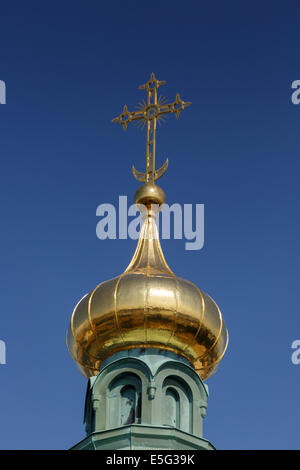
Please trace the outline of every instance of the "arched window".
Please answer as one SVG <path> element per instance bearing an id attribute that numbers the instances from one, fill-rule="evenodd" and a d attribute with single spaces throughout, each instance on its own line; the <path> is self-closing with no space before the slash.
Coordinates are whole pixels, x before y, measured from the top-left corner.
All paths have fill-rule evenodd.
<path id="1" fill-rule="evenodd" d="M 180 401 L 179 396 L 176 390 L 172 388 L 168 388 L 166 391 L 166 396 L 164 410 L 164 424 L 178 428 L 180 427 Z"/>
<path id="2" fill-rule="evenodd" d="M 164 380 L 163 387 L 163 409 L 162 409 L 164 418 L 163 420 L 163 424 L 169 426 L 173 426 L 186 432 L 192 433 L 193 428 L 192 413 L 192 394 L 190 389 L 184 380 L 175 376 L 169 376 Z"/>
<path id="3" fill-rule="evenodd" d="M 108 414 L 110 423 L 110 427 L 116 427 L 136 423 L 140 423 L 141 417 L 141 381 L 139 377 L 132 373 L 123 373 L 116 377 L 109 386 L 108 403 Z"/>
<path id="4" fill-rule="evenodd" d="M 136 412 L 136 390 L 134 386 L 130 385 L 127 385 L 122 388 L 121 393 L 121 425 L 123 425 L 130 424 L 135 422 Z"/>

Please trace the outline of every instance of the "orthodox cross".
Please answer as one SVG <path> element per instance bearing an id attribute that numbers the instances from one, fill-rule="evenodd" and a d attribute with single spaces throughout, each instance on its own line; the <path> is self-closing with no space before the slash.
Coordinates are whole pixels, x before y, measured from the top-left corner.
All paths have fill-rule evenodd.
<path id="1" fill-rule="evenodd" d="M 187 106 L 191 105 L 191 102 L 184 102 L 178 93 L 175 99 L 172 103 L 166 103 L 166 98 L 161 97 L 157 98 L 157 89 L 167 82 L 157 80 L 153 72 L 149 80 L 146 84 L 139 86 L 139 89 L 146 90 L 147 94 L 147 104 L 144 100 L 138 104 L 137 111 L 132 112 L 128 110 L 127 106 L 125 105 L 121 114 L 112 120 L 112 122 L 117 122 L 121 124 L 124 130 L 126 130 L 129 122 L 136 121 L 141 127 L 147 126 L 146 168 L 145 173 L 136 170 L 134 166 L 132 167 L 133 175 L 138 181 L 145 182 L 154 182 L 162 176 L 166 172 L 168 165 L 168 158 L 162 167 L 156 170 L 155 167 L 156 143 L 156 124 L 164 120 L 164 116 L 173 112 L 178 120 L 180 114 Z"/>

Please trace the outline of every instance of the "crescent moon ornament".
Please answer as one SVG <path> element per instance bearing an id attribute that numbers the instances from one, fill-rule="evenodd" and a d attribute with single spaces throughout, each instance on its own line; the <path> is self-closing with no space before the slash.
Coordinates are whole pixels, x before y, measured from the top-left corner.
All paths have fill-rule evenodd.
<path id="1" fill-rule="evenodd" d="M 152 172 L 147 173 L 147 172 L 144 173 L 139 171 L 135 169 L 134 165 L 132 165 L 132 172 L 135 179 L 141 182 L 145 183 L 149 181 L 149 178 L 151 178 Z M 163 166 L 157 170 L 155 170 L 154 179 L 154 181 L 156 181 L 163 176 L 166 171 L 168 167 L 168 160 L 167 158 Z"/>

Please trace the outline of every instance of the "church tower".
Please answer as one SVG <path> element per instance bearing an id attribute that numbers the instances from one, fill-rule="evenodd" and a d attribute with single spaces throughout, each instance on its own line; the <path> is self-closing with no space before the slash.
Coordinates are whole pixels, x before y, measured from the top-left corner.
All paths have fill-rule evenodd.
<path id="1" fill-rule="evenodd" d="M 135 201 L 141 212 L 143 221 L 136 251 L 128 267 L 121 275 L 101 283 L 79 301 L 74 310 L 67 335 L 67 343 L 70 353 L 84 376 L 88 378 L 85 411 L 86 437 L 72 449 L 121 450 L 138 449 L 157 450 L 214 449 L 213 445 L 202 436 L 202 421 L 206 414 L 208 389 L 204 381 L 215 372 L 225 352 L 228 342 L 228 333 L 220 311 L 216 303 L 194 284 L 175 275 L 166 262 L 160 244 L 156 222 L 157 213 L 165 200 L 164 191 L 154 182 L 166 172 L 168 161 L 159 169 L 155 169 L 156 124 L 168 113 L 174 113 L 177 118 L 190 103 L 184 102 L 178 94 L 171 104 L 157 97 L 157 89 L 166 82 L 158 81 L 152 73 L 149 81 L 140 87 L 147 92 L 147 102 L 143 101 L 136 112 L 130 112 L 125 105 L 122 112 L 113 122 L 119 122 L 125 130 L 130 122 L 135 121 L 147 128 L 146 169 L 143 174 L 133 167 L 134 178 L 143 183 L 136 192 Z"/>

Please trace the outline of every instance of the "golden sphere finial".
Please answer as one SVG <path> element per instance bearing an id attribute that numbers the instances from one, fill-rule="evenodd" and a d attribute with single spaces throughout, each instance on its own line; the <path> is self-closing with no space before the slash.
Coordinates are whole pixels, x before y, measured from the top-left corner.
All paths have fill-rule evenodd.
<path id="1" fill-rule="evenodd" d="M 160 187 L 153 183 L 148 182 L 138 188 L 135 194 L 134 199 L 134 200 L 136 204 L 142 204 L 147 206 L 151 204 L 155 204 L 160 205 L 164 204 L 165 200 L 165 195 L 164 191 Z"/>

